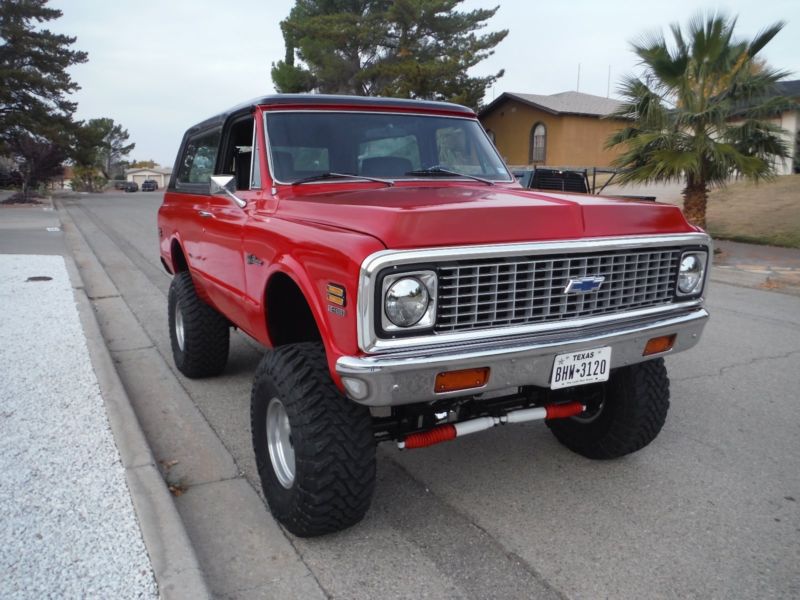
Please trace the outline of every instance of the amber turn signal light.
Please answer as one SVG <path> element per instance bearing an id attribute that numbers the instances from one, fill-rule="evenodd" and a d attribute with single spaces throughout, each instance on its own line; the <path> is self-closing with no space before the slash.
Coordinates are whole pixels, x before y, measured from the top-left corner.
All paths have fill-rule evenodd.
<path id="1" fill-rule="evenodd" d="M 457 391 L 466 389 L 483 387 L 488 381 L 490 372 L 490 368 L 481 368 L 444 372 L 437 374 L 435 382 L 435 392 L 439 393 Z"/>
<path id="2" fill-rule="evenodd" d="M 336 284 L 329 283 L 326 289 L 328 302 L 343 307 L 346 305 L 346 292 L 345 288 Z"/>
<path id="3" fill-rule="evenodd" d="M 675 333 L 667 336 L 662 336 L 650 339 L 647 343 L 644 350 L 643 355 L 644 356 L 666 352 L 672 349 L 674 345 L 676 337 Z"/>

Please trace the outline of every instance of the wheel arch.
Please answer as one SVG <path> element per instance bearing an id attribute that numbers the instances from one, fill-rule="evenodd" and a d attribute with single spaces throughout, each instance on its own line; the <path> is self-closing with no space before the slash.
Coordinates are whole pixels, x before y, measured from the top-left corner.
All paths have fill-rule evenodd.
<path id="1" fill-rule="evenodd" d="M 327 327 L 305 292 L 303 282 L 291 271 L 284 269 L 277 269 L 268 278 L 265 285 L 263 297 L 263 306 L 266 330 L 270 345 L 274 348 L 294 343 L 309 342 L 322 342 L 327 348 L 326 337 Z"/>
<path id="2" fill-rule="evenodd" d="M 288 344 L 312 341 L 321 342 L 326 354 L 330 376 L 340 390 L 344 389 L 340 377 L 336 371 L 336 362 L 341 356 L 356 351 L 349 349 L 351 344 L 355 347 L 356 341 L 355 331 L 356 317 L 355 309 L 348 311 L 345 317 L 329 311 L 325 302 L 327 287 L 331 281 L 338 281 L 354 290 L 358 280 L 355 275 L 313 262 L 310 270 L 301 256 L 285 253 L 274 257 L 265 276 L 260 301 L 266 345 L 274 348 Z M 280 292 L 291 290 L 294 306 L 287 301 L 280 302 Z M 302 314 L 304 320 L 299 324 L 292 322 L 292 315 Z"/>
<path id="3" fill-rule="evenodd" d="M 189 270 L 187 259 L 180 242 L 177 237 L 174 237 L 171 242 L 170 247 L 170 260 L 172 268 L 171 271 L 174 274 Z"/>

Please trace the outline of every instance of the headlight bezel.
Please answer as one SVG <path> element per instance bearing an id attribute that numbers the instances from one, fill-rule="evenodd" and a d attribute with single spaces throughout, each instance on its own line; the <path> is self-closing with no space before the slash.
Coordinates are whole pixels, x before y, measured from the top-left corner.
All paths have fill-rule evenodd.
<path id="1" fill-rule="evenodd" d="M 432 331 L 436 320 L 437 293 L 438 279 L 436 271 L 432 269 L 421 268 L 417 267 L 410 270 L 391 269 L 381 276 L 377 290 L 376 306 L 381 308 L 375 315 L 375 323 L 382 336 L 390 338 L 401 337 L 405 335 L 418 335 L 424 332 Z M 397 325 L 388 317 L 386 309 L 386 297 L 389 289 L 403 279 L 416 279 L 423 285 L 427 292 L 428 298 L 427 308 L 420 319 L 412 325 L 406 326 Z"/>
<path id="2" fill-rule="evenodd" d="M 701 297 L 704 290 L 709 268 L 709 254 L 707 249 L 703 248 L 695 248 L 691 249 L 684 249 L 681 253 L 678 261 L 677 272 L 675 283 L 675 293 L 676 297 L 682 300 L 692 299 Z M 684 260 L 692 256 L 696 257 L 699 261 L 700 265 L 700 274 L 697 282 L 691 290 L 686 292 L 681 289 L 681 270 Z"/>

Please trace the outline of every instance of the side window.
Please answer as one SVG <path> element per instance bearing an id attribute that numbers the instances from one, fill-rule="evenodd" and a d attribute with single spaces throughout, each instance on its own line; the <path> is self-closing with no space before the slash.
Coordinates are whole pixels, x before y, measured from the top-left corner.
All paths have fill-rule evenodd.
<path id="1" fill-rule="evenodd" d="M 186 184 L 204 184 L 209 182 L 212 174 L 219 145 L 220 131 L 216 130 L 212 132 L 203 134 L 197 137 L 190 139 L 185 148 L 182 156 L 176 182 Z"/>

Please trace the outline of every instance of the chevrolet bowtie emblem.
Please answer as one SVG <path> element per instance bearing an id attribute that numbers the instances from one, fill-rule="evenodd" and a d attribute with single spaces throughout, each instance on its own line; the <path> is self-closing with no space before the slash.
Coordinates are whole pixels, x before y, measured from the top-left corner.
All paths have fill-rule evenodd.
<path id="1" fill-rule="evenodd" d="M 605 279 L 602 275 L 597 277 L 586 277 L 570 280 L 564 290 L 564 294 L 577 293 L 583 293 L 597 291 L 601 286 Z"/>

